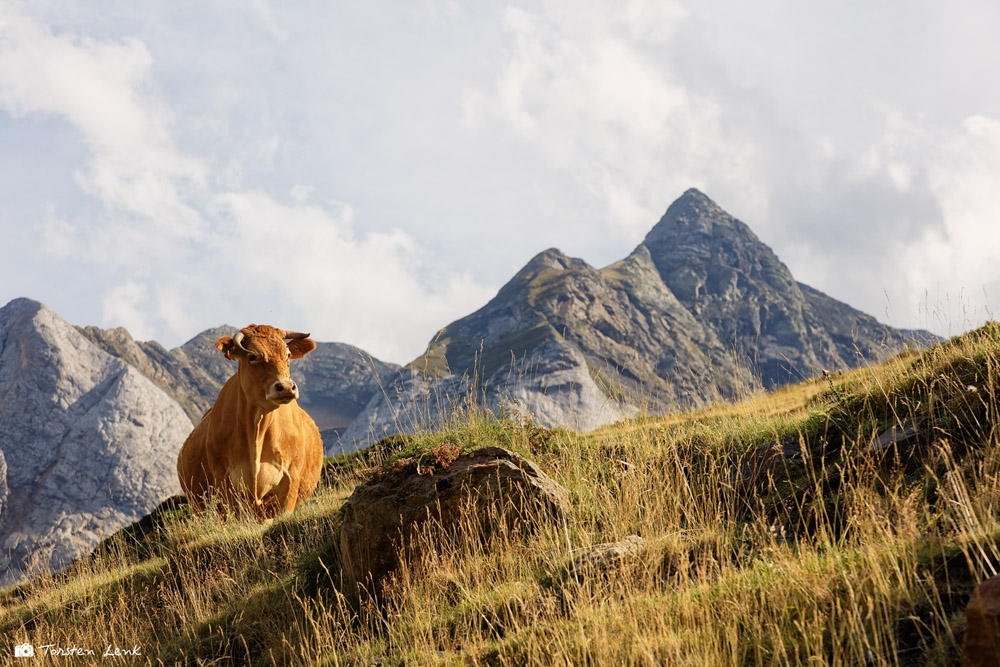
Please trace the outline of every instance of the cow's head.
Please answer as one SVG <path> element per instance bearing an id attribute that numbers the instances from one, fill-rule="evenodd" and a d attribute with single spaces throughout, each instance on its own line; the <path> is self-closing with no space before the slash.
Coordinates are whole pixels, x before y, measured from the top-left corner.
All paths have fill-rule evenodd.
<path id="1" fill-rule="evenodd" d="M 220 337 L 214 345 L 229 359 L 237 359 L 239 363 L 239 382 L 244 393 L 250 401 L 266 409 L 276 408 L 298 398 L 298 388 L 289 375 L 289 360 L 303 357 L 317 347 L 307 334 L 286 331 L 263 325 L 248 325 L 232 336 Z"/>

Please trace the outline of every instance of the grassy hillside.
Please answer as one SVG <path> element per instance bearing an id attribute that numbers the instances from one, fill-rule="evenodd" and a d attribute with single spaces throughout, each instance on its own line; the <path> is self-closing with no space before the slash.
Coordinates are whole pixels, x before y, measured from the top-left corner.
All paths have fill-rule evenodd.
<path id="1" fill-rule="evenodd" d="M 1000 326 L 993 324 L 922 353 L 902 353 L 885 364 L 816 380 L 696 413 L 630 421 L 580 436 L 468 414 L 448 431 L 395 440 L 359 454 L 328 461 L 321 490 L 299 510 L 267 527 L 191 516 L 183 504 L 173 503 L 105 543 L 95 556 L 63 575 L 52 576 L 0 593 L 0 656 L 11 656 L 17 642 L 95 650 L 140 647 L 140 662 L 175 664 L 653 664 L 802 664 L 812 659 L 831 664 L 951 664 L 960 659 L 965 605 L 975 582 L 1000 570 L 1000 454 L 997 409 Z M 392 580 L 382 600 L 361 599 L 340 587 L 333 543 L 344 498 L 379 464 L 429 451 L 443 444 L 467 450 L 489 444 L 505 445 L 532 459 L 572 492 L 573 522 L 525 536 L 512 535 L 488 548 L 470 539 L 427 554 Z M 600 576 L 584 576 L 567 567 L 582 548 L 635 534 L 648 540 L 639 558 Z M 916 419 L 917 436 L 881 451 L 868 448 L 879 432 Z M 759 449 L 777 441 L 783 454 L 768 459 Z"/>

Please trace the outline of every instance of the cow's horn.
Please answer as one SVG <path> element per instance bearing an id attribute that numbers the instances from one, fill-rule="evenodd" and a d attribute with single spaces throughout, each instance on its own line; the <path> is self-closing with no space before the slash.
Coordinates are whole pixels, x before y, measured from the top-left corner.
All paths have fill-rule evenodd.
<path id="1" fill-rule="evenodd" d="M 249 351 L 243 346 L 242 341 L 244 337 L 244 332 L 240 331 L 233 336 L 232 340 L 235 345 L 238 349 L 244 353 L 249 353 Z"/>
<path id="2" fill-rule="evenodd" d="M 304 333 L 284 331 L 283 339 L 288 340 L 295 340 L 308 338 L 310 335 L 310 333 Z"/>

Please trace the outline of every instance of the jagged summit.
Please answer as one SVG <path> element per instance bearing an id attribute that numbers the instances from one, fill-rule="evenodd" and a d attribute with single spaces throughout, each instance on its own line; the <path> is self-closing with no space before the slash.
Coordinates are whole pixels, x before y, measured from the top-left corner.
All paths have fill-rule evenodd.
<path id="1" fill-rule="evenodd" d="M 535 255 L 506 283 L 502 286 L 497 295 L 491 302 L 485 305 L 482 310 L 488 309 L 492 303 L 498 300 L 503 301 L 509 299 L 511 295 L 524 289 L 541 275 L 555 271 L 564 271 L 575 265 L 586 265 L 582 260 L 569 257 L 557 248 L 550 248 Z"/>
<path id="2" fill-rule="evenodd" d="M 565 265 L 570 258 L 558 248 L 553 247 L 540 252 L 527 262 L 522 271 L 544 267 L 549 267 L 553 268 Z"/>
<path id="3" fill-rule="evenodd" d="M 692 187 L 671 204 L 661 218 L 646 236 L 643 242 L 646 246 L 670 242 L 678 236 L 707 238 L 722 233 L 729 228 L 748 235 L 756 241 L 756 237 L 746 225 L 729 214 L 703 193 Z"/>
<path id="4" fill-rule="evenodd" d="M 664 215 L 646 236 L 642 244 L 649 249 L 652 258 L 664 279 L 682 301 L 695 301 L 704 296 L 703 288 L 713 291 L 725 290 L 735 277 L 734 271 L 756 280 L 776 282 L 776 287 L 783 289 L 794 283 L 790 272 L 769 247 L 761 241 L 748 226 L 725 211 L 699 190 L 690 189 L 670 206 Z"/>
<path id="5" fill-rule="evenodd" d="M 910 335 L 884 326 L 870 317 L 796 281 L 787 267 L 748 227 L 694 187 L 677 199 L 629 257 L 599 270 L 552 247 L 534 256 L 483 308 L 442 328 L 423 354 L 394 379 L 394 390 L 375 397 L 346 433 L 344 439 L 386 435 L 416 425 L 429 426 L 469 388 L 461 379 L 474 377 L 481 399 L 501 411 L 512 400 L 543 424 L 587 428 L 632 414 L 641 406 L 653 413 L 703 405 L 760 386 L 771 388 L 814 375 L 824 368 L 846 368 L 881 358 L 905 345 Z M 428 408 L 418 419 L 406 412 L 421 401 Z"/>
<path id="6" fill-rule="evenodd" d="M 16 319 L 19 314 L 31 312 L 32 313 L 46 307 L 41 302 L 25 297 L 17 297 L 8 302 L 2 309 L 13 319 Z"/>
<path id="7" fill-rule="evenodd" d="M 703 225 L 710 221 L 723 221 L 727 222 L 733 219 L 711 199 L 700 191 L 694 188 L 690 188 L 670 205 L 660 220 L 649 233 L 647 240 L 652 236 L 656 236 L 661 230 L 672 229 L 681 229 L 695 227 L 707 230 Z"/>
<path id="8" fill-rule="evenodd" d="M 183 348 L 189 347 L 193 345 L 198 346 L 208 343 L 214 346 L 214 342 L 220 337 L 234 334 L 241 327 L 232 325 L 225 324 L 220 326 L 209 328 L 197 334 L 180 346 Z"/>
<path id="9" fill-rule="evenodd" d="M 709 326 L 723 343 L 733 349 L 755 369 L 764 387 L 770 388 L 809 376 L 826 366 L 846 367 L 877 358 L 888 347 L 899 346 L 905 337 L 901 332 L 889 329 L 868 316 L 799 283 L 773 250 L 759 239 L 750 228 L 696 190 L 689 190 L 671 206 L 643 242 L 665 284 L 697 319 Z"/>

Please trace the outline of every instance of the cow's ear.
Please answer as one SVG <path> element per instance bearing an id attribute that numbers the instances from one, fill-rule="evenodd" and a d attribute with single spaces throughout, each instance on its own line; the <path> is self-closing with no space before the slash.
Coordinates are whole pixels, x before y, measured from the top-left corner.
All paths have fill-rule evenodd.
<path id="1" fill-rule="evenodd" d="M 316 348 L 316 343 L 309 338 L 303 338 L 301 339 L 295 339 L 288 341 L 287 345 L 290 352 L 290 357 L 293 359 L 301 358 Z"/>
<path id="2" fill-rule="evenodd" d="M 224 336 L 217 339 L 215 343 L 216 348 L 223 352 L 226 358 L 231 360 L 235 359 L 235 344 L 230 336 Z"/>

